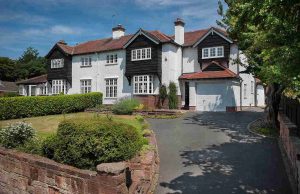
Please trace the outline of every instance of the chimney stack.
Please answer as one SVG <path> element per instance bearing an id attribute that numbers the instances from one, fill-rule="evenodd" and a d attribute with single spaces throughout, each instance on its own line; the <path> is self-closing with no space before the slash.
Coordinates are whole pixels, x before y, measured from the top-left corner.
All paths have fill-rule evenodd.
<path id="1" fill-rule="evenodd" d="M 114 39 L 118 39 L 123 36 L 125 35 L 125 28 L 120 24 L 119 23 L 116 27 L 112 28 L 112 38 Z"/>
<path id="2" fill-rule="evenodd" d="M 184 27 L 185 23 L 184 22 L 181 18 L 177 18 L 175 22 L 174 21 L 175 27 L 175 42 L 179 44 L 179 45 L 183 45 L 184 43 Z"/>
<path id="3" fill-rule="evenodd" d="M 58 43 L 62 44 L 67 45 L 67 44 L 64 40 L 60 40 L 56 43 Z"/>

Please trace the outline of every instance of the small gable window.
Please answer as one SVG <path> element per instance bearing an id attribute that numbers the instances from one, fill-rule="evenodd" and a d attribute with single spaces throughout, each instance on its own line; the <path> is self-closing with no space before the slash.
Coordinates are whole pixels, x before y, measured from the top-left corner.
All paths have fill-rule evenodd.
<path id="1" fill-rule="evenodd" d="M 52 59 L 51 62 L 51 68 L 63 68 L 64 66 L 64 59 L 62 58 L 60 59 Z"/>
<path id="2" fill-rule="evenodd" d="M 88 67 L 92 66 L 92 58 L 90 57 L 82 57 L 81 60 L 81 67 Z"/>
<path id="3" fill-rule="evenodd" d="M 132 61 L 145 60 L 151 59 L 151 48 L 144 48 L 140 49 L 135 49 L 131 51 L 131 59 Z"/>
<path id="4" fill-rule="evenodd" d="M 202 51 L 202 59 L 215 58 L 224 57 L 224 47 L 222 46 L 218 46 L 220 47 L 215 47 L 203 48 Z"/>
<path id="5" fill-rule="evenodd" d="M 106 56 L 106 64 L 117 64 L 118 60 L 118 58 L 117 54 L 110 54 Z"/>

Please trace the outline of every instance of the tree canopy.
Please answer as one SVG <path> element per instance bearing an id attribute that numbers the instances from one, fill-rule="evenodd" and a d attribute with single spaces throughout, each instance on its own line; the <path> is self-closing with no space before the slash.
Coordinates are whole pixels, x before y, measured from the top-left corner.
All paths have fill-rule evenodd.
<path id="1" fill-rule="evenodd" d="M 31 47 L 28 47 L 24 52 L 17 60 L 14 60 L 7 57 L 0 57 L 0 78 L 1 80 L 10 81 L 15 81 L 29 78 L 41 75 L 46 73 L 46 60 L 44 57 L 40 57 L 39 54 L 38 50 L 35 49 Z"/>

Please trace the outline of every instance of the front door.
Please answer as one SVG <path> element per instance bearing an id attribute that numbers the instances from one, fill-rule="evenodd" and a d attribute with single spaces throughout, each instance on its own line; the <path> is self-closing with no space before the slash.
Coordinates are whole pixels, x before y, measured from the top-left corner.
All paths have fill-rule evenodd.
<path id="1" fill-rule="evenodd" d="M 189 108 L 189 82 L 185 82 L 185 108 Z"/>

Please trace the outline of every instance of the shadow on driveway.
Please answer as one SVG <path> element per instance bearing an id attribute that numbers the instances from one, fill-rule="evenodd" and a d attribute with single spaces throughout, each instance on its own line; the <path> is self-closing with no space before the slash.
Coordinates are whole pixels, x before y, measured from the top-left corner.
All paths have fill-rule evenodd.
<path id="1" fill-rule="evenodd" d="M 185 117 L 172 120 L 156 120 L 150 119 L 149 121 L 157 136 L 160 157 L 161 161 L 159 183 L 156 193 L 184 193 L 191 194 L 195 193 L 212 194 L 217 194 L 266 193 L 291 194 L 291 192 L 289 184 L 276 140 L 257 137 L 249 133 L 246 128 L 248 123 L 262 116 L 261 112 L 244 111 L 246 112 L 228 113 L 189 113 Z"/>

